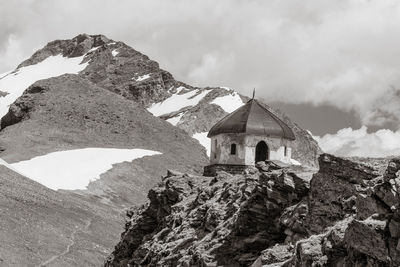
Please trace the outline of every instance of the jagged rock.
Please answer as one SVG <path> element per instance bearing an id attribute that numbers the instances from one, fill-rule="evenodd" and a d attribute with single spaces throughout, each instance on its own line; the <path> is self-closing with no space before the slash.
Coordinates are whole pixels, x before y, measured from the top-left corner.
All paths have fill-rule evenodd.
<path id="1" fill-rule="evenodd" d="M 28 117 L 29 117 L 29 112 L 34 108 L 34 104 L 32 103 L 32 99 L 30 94 L 26 94 L 25 96 L 20 98 L 10 106 L 8 113 L 3 117 L 1 119 L 0 125 L 2 130 L 8 126 L 13 125 L 19 122 Z M 41 87 L 34 86 L 27 89 L 28 92 L 34 92 L 35 94 L 35 89 Z"/>
<path id="2" fill-rule="evenodd" d="M 294 247 L 290 245 L 274 245 L 274 246 L 263 251 L 261 255 L 251 266 L 252 267 L 273 266 L 283 266 L 286 262 L 292 258 Z"/>
<path id="3" fill-rule="evenodd" d="M 336 157 L 324 153 L 320 158 L 320 169 L 313 177 L 311 181 L 310 196 L 308 203 L 309 213 L 306 220 L 310 233 L 320 233 L 327 227 L 333 225 L 334 223 L 343 219 L 350 214 L 357 214 L 362 220 L 373 214 L 381 212 L 382 208 L 377 201 L 372 195 L 372 187 L 366 183 L 377 177 L 379 174 L 376 170 L 367 165 Z"/>
<path id="4" fill-rule="evenodd" d="M 323 235 L 312 235 L 308 239 L 302 240 L 296 243 L 295 254 L 296 252 L 296 257 L 293 258 L 290 264 L 293 266 L 324 266 L 327 264 L 328 260 L 327 256 L 323 255 L 322 250 L 322 243 Z"/>
<path id="5" fill-rule="evenodd" d="M 351 250 L 353 255 L 357 253 L 358 254 L 362 254 L 372 258 L 378 261 L 382 264 L 388 264 L 390 260 L 389 253 L 384 236 L 383 232 L 386 226 L 386 221 L 375 220 L 370 218 L 364 221 L 353 220 L 349 225 L 344 238 L 344 242 L 346 243 L 347 250 Z"/>
<path id="6" fill-rule="evenodd" d="M 232 175 L 222 172 L 215 177 L 204 177 L 190 178 L 184 175 L 170 177 L 154 192 L 158 192 L 157 198 L 152 197 L 148 209 L 138 214 L 139 218 L 145 217 L 148 212 L 159 215 L 153 224 L 153 232 L 147 233 L 135 247 L 123 256 L 115 251 L 105 266 L 126 266 L 130 264 L 178 266 L 251 266 L 255 267 L 276 266 L 399 266 L 400 262 L 399 228 L 400 220 L 398 204 L 389 208 L 376 192 L 383 186 L 394 185 L 390 181 L 397 178 L 398 170 L 392 163 L 385 173 L 380 173 L 366 165 L 323 154 L 321 168 L 307 185 L 306 172 L 287 168 L 266 171 L 264 164 L 258 164 L 258 172 L 252 174 Z M 123 244 L 134 235 L 138 223 L 135 216 L 124 234 L 126 238 L 119 244 Z"/>
<path id="7" fill-rule="evenodd" d="M 247 266 L 252 264 L 262 250 L 277 243 L 283 242 L 285 237 L 284 230 L 279 224 L 279 218 L 285 208 L 301 200 L 305 192 L 296 188 L 296 184 L 285 169 L 268 172 L 240 175 L 232 175 L 222 172 L 215 177 L 190 177 L 186 175 L 171 176 L 165 179 L 163 183 L 149 193 L 150 205 L 139 216 L 132 219 L 113 255 L 109 259 L 105 266 L 128 266 L 126 264 L 156 266 Z M 138 233 L 138 229 L 142 229 L 146 223 L 146 227 L 144 233 Z M 277 180 L 274 184 L 267 182 Z M 303 193 L 298 195 L 295 191 Z M 298 185 L 305 186 L 299 182 Z"/>
<path id="8" fill-rule="evenodd" d="M 284 261 L 278 258 L 270 261 L 263 260 L 262 256 L 257 259 L 253 266 L 388 266 L 399 266 L 400 262 L 399 230 L 400 224 L 397 195 L 392 181 L 398 177 L 399 170 L 398 159 L 391 160 L 387 169 L 384 173 L 363 163 L 355 162 L 325 154 L 321 156 L 320 170 L 312 178 L 310 188 L 310 194 L 300 202 L 285 209 L 280 219 L 286 237 L 284 242 L 281 246 L 286 249 L 295 244 L 293 254 L 289 260 Z M 268 247 L 261 255 L 269 255 L 273 249 Z M 381 188 L 391 188 L 392 190 L 385 191 Z M 388 203 L 394 206 L 389 207 Z"/>
<path id="9" fill-rule="evenodd" d="M 162 179 L 164 179 L 174 176 L 179 176 L 183 175 L 183 173 L 173 170 L 167 170 L 167 175 Z"/>

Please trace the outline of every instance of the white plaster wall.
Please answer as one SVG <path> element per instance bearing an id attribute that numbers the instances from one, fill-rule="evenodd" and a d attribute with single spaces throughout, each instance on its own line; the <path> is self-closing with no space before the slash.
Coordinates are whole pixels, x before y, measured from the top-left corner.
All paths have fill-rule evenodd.
<path id="1" fill-rule="evenodd" d="M 267 145 L 269 149 L 269 158 L 267 159 L 274 160 L 279 160 L 286 163 L 290 163 L 291 155 L 291 149 L 290 147 L 291 141 L 282 138 L 278 138 L 262 136 L 251 135 L 247 135 L 245 139 L 246 139 L 246 146 L 245 165 L 255 165 L 255 153 L 257 144 L 261 141 L 264 141 Z M 287 156 L 284 155 L 285 145 L 287 148 Z"/>
<path id="2" fill-rule="evenodd" d="M 284 151 L 285 150 L 285 146 L 280 146 L 277 150 L 273 151 L 270 152 L 270 159 L 273 160 L 279 160 L 286 163 L 290 163 L 291 155 L 291 148 L 289 147 L 287 147 L 287 153 L 286 157 Z"/>
<path id="3" fill-rule="evenodd" d="M 221 134 L 211 138 L 211 147 L 210 164 L 251 165 L 255 165 L 255 154 L 256 146 L 260 141 L 264 141 L 268 145 L 269 151 L 269 160 L 279 160 L 286 163 L 290 163 L 291 155 L 291 149 L 290 147 L 291 141 L 286 139 L 252 135 L 238 134 Z M 237 148 L 236 155 L 230 155 L 231 143 L 235 143 Z M 284 155 L 285 145 L 287 148 L 287 156 Z M 217 141 L 217 145 L 215 147 L 215 140 Z"/>
<path id="4" fill-rule="evenodd" d="M 239 134 L 221 134 L 211 138 L 212 143 L 211 147 L 210 164 L 222 164 L 241 165 L 245 165 L 245 143 L 244 136 Z M 236 155 L 231 155 L 231 144 L 236 144 Z M 215 146 L 215 141 L 217 142 Z"/>

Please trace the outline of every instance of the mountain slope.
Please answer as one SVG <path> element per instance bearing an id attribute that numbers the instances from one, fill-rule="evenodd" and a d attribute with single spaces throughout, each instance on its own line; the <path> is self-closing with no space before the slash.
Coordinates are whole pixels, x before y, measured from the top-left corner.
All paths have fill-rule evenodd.
<path id="1" fill-rule="evenodd" d="M 87 79 L 99 86 L 140 104 L 155 115 L 186 131 L 190 136 L 194 136 L 205 148 L 209 150 L 209 140 L 206 136 L 209 129 L 220 119 L 246 102 L 248 98 L 239 94 L 233 90 L 223 87 L 217 87 L 197 88 L 175 80 L 170 73 L 160 68 L 158 63 L 123 43 L 114 41 L 102 35 L 88 35 L 82 34 L 70 40 L 57 40 L 48 44 L 19 66 L 24 67 L 40 63 L 49 56 L 54 57 L 62 55 L 66 58 L 83 58 L 81 65 L 85 65 L 84 69 L 77 74 L 81 77 Z M 313 166 L 317 166 L 317 157 L 321 152 L 317 143 L 308 132 L 304 130 L 279 111 L 266 106 L 292 127 L 296 136 L 296 141 L 293 146 L 292 154 L 294 159 L 304 164 Z"/>
<path id="2" fill-rule="evenodd" d="M 110 251 L 111 246 L 115 243 L 115 239 L 119 236 L 118 226 L 122 222 L 120 213 L 115 211 L 107 205 L 101 204 L 91 197 L 86 197 L 53 191 L 33 181 L 22 176 L 8 168 L 0 164 L 0 240 L 0 266 L 97 266 L 102 263 L 103 259 Z M 101 238 L 97 235 L 101 232 Z"/>
<path id="3" fill-rule="evenodd" d="M 14 162 L 24 160 L 57 151 L 91 147 L 130 148 L 139 148 L 161 152 L 158 156 L 159 164 L 155 169 L 171 167 L 194 172 L 200 172 L 203 165 L 207 163 L 204 151 L 201 146 L 179 129 L 153 116 L 148 112 L 133 102 L 100 87 L 77 75 L 67 74 L 62 76 L 37 82 L 26 90 L 22 96 L 11 106 L 9 112 L 2 119 L 2 129 L 0 133 L 0 145 L 4 151 L 1 155 L 3 159 L 9 162 Z M 141 201 L 135 196 L 142 193 L 147 187 L 134 187 L 131 183 L 138 182 L 120 179 L 105 174 L 101 183 L 107 185 L 108 194 L 116 195 L 119 203 L 123 199 L 128 199 L 128 194 L 133 198 L 125 204 Z M 133 178 L 136 174 L 127 170 L 127 176 Z M 151 178 L 152 183 L 144 182 L 143 186 L 148 184 L 152 185 L 157 181 Z M 122 168 L 123 163 L 115 165 L 115 169 Z M 99 194 L 99 186 L 93 185 L 97 189 L 95 194 Z M 114 187 L 126 189 L 122 192 Z"/>

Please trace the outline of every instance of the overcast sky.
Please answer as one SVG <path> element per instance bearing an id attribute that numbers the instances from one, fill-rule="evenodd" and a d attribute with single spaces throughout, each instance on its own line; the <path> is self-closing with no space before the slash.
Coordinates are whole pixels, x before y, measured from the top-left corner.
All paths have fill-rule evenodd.
<path id="1" fill-rule="evenodd" d="M 395 137 L 400 124 L 400 66 L 398 52 L 400 45 L 400 2 L 392 0 L 308 0 L 304 1 L 210 0 L 193 1 L 177 0 L 141 1 L 127 0 L 110 1 L 90 0 L 0 0 L 0 73 L 13 69 L 24 59 L 51 40 L 72 38 L 80 33 L 96 34 L 101 33 L 112 39 L 122 41 L 151 57 L 178 79 L 190 84 L 200 86 L 228 86 L 250 96 L 253 87 L 257 88 L 257 96 L 279 106 L 316 135 L 333 134 L 343 128 L 352 127 L 349 133 L 359 140 L 364 124 L 366 137 L 376 136 L 376 130 L 387 129 Z M 400 148 L 400 139 L 391 144 Z M 342 136 L 340 131 L 336 136 Z"/>

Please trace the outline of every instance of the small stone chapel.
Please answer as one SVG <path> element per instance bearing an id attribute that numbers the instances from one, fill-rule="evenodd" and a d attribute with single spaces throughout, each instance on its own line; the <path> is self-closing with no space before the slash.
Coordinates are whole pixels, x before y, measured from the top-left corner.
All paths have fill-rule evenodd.
<path id="1" fill-rule="evenodd" d="M 291 144 L 295 140 L 295 136 L 290 127 L 256 100 L 253 98 L 244 105 L 222 119 L 213 126 L 207 135 L 211 140 L 211 144 L 210 165 L 205 167 L 204 171 L 205 175 L 215 173 L 216 170 L 223 170 L 232 173 L 239 173 L 249 166 L 254 166 L 258 161 L 273 160 L 277 160 L 289 164 L 291 163 Z"/>

